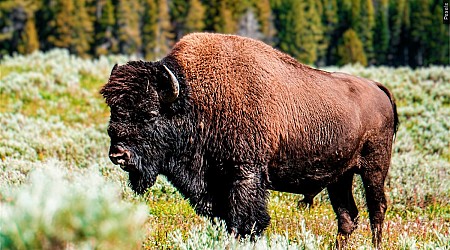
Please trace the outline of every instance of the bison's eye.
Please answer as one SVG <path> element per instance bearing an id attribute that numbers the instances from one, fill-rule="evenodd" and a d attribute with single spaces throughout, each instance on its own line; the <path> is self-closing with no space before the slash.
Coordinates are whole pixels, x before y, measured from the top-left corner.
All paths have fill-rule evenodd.
<path id="1" fill-rule="evenodd" d="M 107 131 L 110 138 L 114 140 L 118 140 L 127 138 L 128 136 L 126 132 L 122 131 L 117 129 L 112 126 L 110 126 Z"/>
<path id="2" fill-rule="evenodd" d="M 107 133 L 108 131 L 108 134 L 111 139 L 115 139 L 119 137 L 117 133 L 112 129 L 108 128 Z"/>

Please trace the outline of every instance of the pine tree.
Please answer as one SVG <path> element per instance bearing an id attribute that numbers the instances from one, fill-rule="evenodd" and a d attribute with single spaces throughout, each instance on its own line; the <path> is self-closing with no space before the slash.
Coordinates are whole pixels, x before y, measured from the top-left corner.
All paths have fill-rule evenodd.
<path id="1" fill-rule="evenodd" d="M 368 65 L 367 64 L 367 59 L 364 50 L 363 45 L 357 34 L 354 30 L 350 28 L 344 33 L 342 38 L 338 46 L 338 54 L 339 58 L 338 65 L 344 65 L 350 63 L 359 63 L 364 66 Z"/>
<path id="2" fill-rule="evenodd" d="M 374 55 L 373 48 L 373 30 L 375 26 L 375 14 L 373 5 L 371 0 L 356 0 L 355 2 L 362 1 L 358 4 L 360 4 L 360 11 L 359 15 L 357 19 L 359 23 L 353 27 L 354 28 L 362 42 L 363 43 L 364 51 L 367 57 L 368 61 L 371 65 Z"/>
<path id="3" fill-rule="evenodd" d="M 337 1 L 335 0 L 322 0 L 322 9 L 323 20 L 326 25 L 325 25 L 327 28 L 327 32 L 335 27 L 338 22 L 338 10 Z"/>
<path id="4" fill-rule="evenodd" d="M 70 49 L 73 42 L 73 28 L 75 25 L 75 20 L 74 16 L 75 8 L 73 0 L 57 0 L 53 8 L 55 18 L 49 21 L 49 25 L 53 31 L 48 38 L 49 43 L 54 47 L 57 47 Z"/>
<path id="5" fill-rule="evenodd" d="M 410 0 L 411 22 L 411 44 L 409 52 L 411 54 L 410 61 L 410 65 L 415 66 L 420 66 L 424 65 L 425 61 L 426 51 L 426 47 L 427 39 L 423 39 L 428 35 L 428 30 L 431 26 L 432 22 L 432 16 L 430 10 L 430 4 L 428 0 Z"/>
<path id="6" fill-rule="evenodd" d="M 113 35 L 113 31 L 115 23 L 114 6 L 110 0 L 97 0 L 96 7 L 95 35 L 94 39 L 93 52 L 96 56 L 103 55 L 110 53 L 118 53 L 117 41 Z"/>
<path id="7" fill-rule="evenodd" d="M 321 64 L 328 64 L 335 59 L 332 58 L 332 48 L 336 47 L 339 38 L 337 35 L 338 27 L 339 25 L 337 0 L 322 0 L 322 6 L 323 10 L 322 19 L 324 36 L 323 37 L 323 42 L 324 50 L 319 52 L 319 57 L 323 63 Z"/>
<path id="8" fill-rule="evenodd" d="M 317 7 L 313 0 L 283 0 L 275 5 L 277 17 L 277 26 L 279 42 L 277 45 L 282 50 L 293 56 L 302 62 L 309 64 L 315 63 L 317 59 L 318 45 L 322 38 L 323 34 L 320 17 L 317 13 Z"/>
<path id="9" fill-rule="evenodd" d="M 219 14 L 217 21 L 214 26 L 214 30 L 219 33 L 232 34 L 236 32 L 236 23 L 233 17 L 233 13 L 231 9 L 227 6 L 225 1 L 220 2 L 220 8 L 218 12 Z"/>
<path id="10" fill-rule="evenodd" d="M 377 64 L 384 64 L 387 62 L 387 58 L 389 46 L 390 36 L 388 19 L 389 21 L 388 12 L 388 0 L 381 0 L 378 7 L 376 17 L 376 24 L 374 30 L 374 32 L 376 39 L 373 45 L 374 45 L 375 59 Z"/>
<path id="11" fill-rule="evenodd" d="M 232 10 L 229 7 L 226 0 L 204 0 L 203 3 L 205 6 L 209 6 L 206 9 L 205 30 L 208 31 L 222 33 L 235 33 L 237 27 L 235 19 L 234 19 Z"/>
<path id="12" fill-rule="evenodd" d="M 294 0 L 280 0 L 274 4 L 275 9 L 277 17 L 276 27 L 278 31 L 278 42 L 277 46 L 283 51 L 291 55 L 297 59 L 300 55 L 301 39 L 298 35 L 303 32 L 303 21 L 304 13 L 303 2 Z"/>
<path id="13" fill-rule="evenodd" d="M 0 49 L 1 55 L 6 54 L 10 54 L 16 51 L 23 54 L 27 54 L 39 49 L 39 42 L 36 29 L 35 20 L 35 13 L 39 7 L 38 3 L 31 0 L 17 0 L 13 1 L 6 1 L 0 2 Z"/>
<path id="14" fill-rule="evenodd" d="M 338 8 L 336 0 L 322 0 L 322 4 L 321 2 L 322 8 L 322 21 L 324 24 L 324 30 L 325 34 L 332 34 L 338 23 Z"/>
<path id="15" fill-rule="evenodd" d="M 202 31 L 205 27 L 204 19 L 205 17 L 205 8 L 199 0 L 190 0 L 189 5 L 189 9 L 188 13 L 186 17 L 185 27 L 185 31 L 186 33 Z"/>
<path id="16" fill-rule="evenodd" d="M 141 23 L 143 24 L 141 32 L 143 45 L 142 48 L 145 58 L 150 60 L 155 58 L 154 48 L 156 47 L 156 37 L 158 30 L 158 7 L 156 1 L 158 0 L 144 0 L 143 5 L 143 12 L 142 19 Z"/>
<path id="17" fill-rule="evenodd" d="M 398 0 L 396 1 L 390 1 L 389 6 L 389 19 L 390 35 L 388 57 L 388 63 L 394 65 L 399 65 L 401 60 L 401 54 L 403 50 L 403 47 L 408 47 L 406 46 L 400 46 L 403 41 L 402 37 L 403 37 L 402 33 L 404 33 L 404 19 L 405 9 L 407 6 L 406 0 Z"/>
<path id="18" fill-rule="evenodd" d="M 88 13 L 85 0 L 57 0 L 55 5 L 51 6 L 51 10 L 54 14 L 55 19 L 49 20 L 49 25 L 53 31 L 48 35 L 48 40 L 51 46 L 63 48 L 67 48 L 71 52 L 83 56 L 88 56 L 92 39 L 93 25 L 92 20 Z"/>
<path id="19" fill-rule="evenodd" d="M 341 27 L 345 28 L 346 31 L 349 27 L 353 27 L 352 22 L 353 17 L 352 13 L 352 9 L 354 0 L 337 0 L 337 5 L 339 6 L 338 10 L 339 22 Z M 357 12 L 356 9 L 355 12 Z M 357 14 L 359 13 L 354 13 Z"/>
<path id="20" fill-rule="evenodd" d="M 17 49 L 19 53 L 24 54 L 29 54 L 33 52 L 34 51 L 39 49 L 39 42 L 34 19 L 34 13 L 27 13 L 27 16 L 28 14 L 26 25 L 24 30 L 22 33 L 20 41 Z"/>
<path id="21" fill-rule="evenodd" d="M 390 12 L 393 13 L 388 16 L 392 17 L 390 20 L 391 33 L 390 46 L 390 51 L 389 56 L 391 57 L 389 61 L 391 65 L 399 66 L 400 65 L 409 65 L 410 57 L 411 38 L 410 5 L 410 1 L 404 0 L 399 0 L 397 1 L 392 1 L 390 5 Z"/>
<path id="22" fill-rule="evenodd" d="M 171 26 L 168 5 L 167 0 L 158 0 L 158 30 L 156 38 L 156 47 L 154 48 L 155 54 L 157 58 L 161 57 L 168 53 L 174 37 Z"/>
<path id="23" fill-rule="evenodd" d="M 276 30 L 273 22 L 274 17 L 271 10 L 270 1 L 268 0 L 255 0 L 255 7 L 257 18 L 259 22 L 260 26 L 260 30 L 263 36 L 262 39 L 265 42 L 271 44 L 274 42 L 274 37 L 276 34 Z"/>
<path id="24" fill-rule="evenodd" d="M 303 52 L 301 57 L 299 57 L 300 60 L 308 64 L 313 64 L 317 61 L 319 51 L 323 49 L 323 28 L 320 16 L 318 12 L 318 2 L 315 0 L 307 0 L 305 7 L 305 26 L 304 33 L 300 34 L 303 40 L 302 45 Z"/>
<path id="25" fill-rule="evenodd" d="M 219 14 L 220 4 L 220 0 L 203 0 L 202 3 L 205 6 L 209 6 L 206 8 L 205 17 L 205 30 L 211 32 L 215 31 L 215 27 L 217 22 L 218 24 L 220 19 Z"/>
<path id="26" fill-rule="evenodd" d="M 338 20 L 335 29 L 333 30 L 330 42 L 328 46 L 327 55 L 327 64 L 332 64 L 330 65 L 338 64 L 340 60 L 340 56 L 338 53 L 338 47 L 341 42 L 342 44 L 342 39 L 344 32 L 353 27 L 353 23 L 352 9 L 353 5 L 352 4 L 354 0 L 336 0 L 337 7 L 337 18 Z"/>
<path id="27" fill-rule="evenodd" d="M 72 36 L 73 36 L 71 44 L 71 51 L 78 55 L 83 57 L 87 57 L 90 51 L 90 45 L 93 40 L 93 21 L 88 12 L 85 0 L 78 0 L 74 2 L 76 11 L 74 11 L 74 23 Z"/>
<path id="28" fill-rule="evenodd" d="M 432 38 L 426 41 L 426 50 L 425 54 L 424 65 L 439 64 L 450 65 L 450 50 L 449 46 L 450 40 L 449 31 L 450 25 L 443 25 L 441 18 L 432 18 L 430 26 L 427 29 L 428 33 L 427 37 Z M 433 17 L 443 17 L 443 9 L 440 0 L 434 0 L 431 4 L 431 12 Z"/>
<path id="29" fill-rule="evenodd" d="M 166 0 L 145 0 L 144 5 L 143 23 L 142 30 L 142 35 L 144 44 L 143 47 L 143 51 L 146 58 L 150 60 L 154 60 L 163 57 L 169 50 L 174 36 L 172 32 L 171 27 L 168 5 Z"/>
<path id="30" fill-rule="evenodd" d="M 349 29 L 351 29 L 356 32 L 359 39 L 362 42 L 365 53 L 370 61 L 373 57 L 373 29 L 375 25 L 375 21 L 374 8 L 371 0 L 338 0 L 338 6 L 339 26 L 336 31 L 336 35 L 335 38 L 341 39 L 343 33 Z"/>
<path id="31" fill-rule="evenodd" d="M 140 53 L 141 41 L 139 14 L 137 11 L 141 10 L 139 2 L 135 1 L 122 0 L 118 0 L 118 4 L 116 9 L 117 31 L 118 44 L 120 53 L 131 55 L 136 54 Z"/>
<path id="32" fill-rule="evenodd" d="M 362 22 L 361 18 L 362 16 L 362 9 L 361 2 L 363 2 L 366 0 L 351 0 L 351 4 L 350 11 L 351 22 L 350 26 L 354 31 L 358 33 L 358 31 L 362 30 L 362 26 L 364 25 Z"/>
<path id="33" fill-rule="evenodd" d="M 269 0 L 248 0 L 244 1 L 236 0 L 228 0 L 229 8 L 233 14 L 232 16 L 237 20 L 238 28 L 237 32 L 238 34 L 246 36 L 265 41 L 267 43 L 272 44 L 274 41 L 274 37 L 276 33 L 276 30 L 273 23 L 274 19 L 271 8 Z"/>
<path id="34" fill-rule="evenodd" d="M 175 39 L 178 40 L 186 33 L 189 33 L 185 30 L 187 29 L 186 25 L 188 13 L 190 11 L 192 3 L 192 0 L 172 0 L 168 3 L 170 4 L 170 13 L 172 21 L 173 31 L 175 35 Z M 199 1 L 200 0 L 196 0 L 194 4 L 195 5 L 197 5 L 193 8 L 198 8 L 198 3 Z M 192 12 L 191 15 L 193 14 Z"/>
<path id="35" fill-rule="evenodd" d="M 252 38 L 255 39 L 262 39 L 263 35 L 260 31 L 260 26 L 256 16 L 252 8 L 248 8 L 246 12 L 241 18 L 239 22 L 239 27 L 237 33 L 239 35 Z"/>
<path id="36" fill-rule="evenodd" d="M 10 40 L 12 36 L 13 30 L 11 27 L 13 26 L 12 21 L 10 17 L 13 7 L 14 6 L 12 1 L 3 1 L 5 2 L 0 2 L 0 52 L 2 52 L 0 55 L 7 54 L 8 54 L 9 50 L 9 40 Z"/>
<path id="37" fill-rule="evenodd" d="M 54 32 L 53 24 L 51 23 L 55 20 L 56 10 L 56 5 L 54 0 L 40 0 L 40 4 L 35 13 L 35 21 L 40 44 L 40 49 L 45 51 L 53 48 L 53 44 L 49 40 Z"/>
<path id="38" fill-rule="evenodd" d="M 225 3 L 226 8 L 230 11 L 233 22 L 236 25 L 235 30 L 237 30 L 237 25 L 239 21 L 247 12 L 248 9 L 253 8 L 255 4 L 252 2 L 255 0 L 223 0 L 221 1 Z"/>
<path id="39" fill-rule="evenodd" d="M 410 51 L 411 33 L 411 13 L 410 9 L 411 9 L 409 0 L 408 0 L 406 5 L 405 3 L 405 7 L 403 11 L 402 29 L 401 38 L 402 41 L 400 45 L 401 49 L 401 61 L 402 61 L 401 65 L 410 65 L 410 54 L 409 49 Z"/>

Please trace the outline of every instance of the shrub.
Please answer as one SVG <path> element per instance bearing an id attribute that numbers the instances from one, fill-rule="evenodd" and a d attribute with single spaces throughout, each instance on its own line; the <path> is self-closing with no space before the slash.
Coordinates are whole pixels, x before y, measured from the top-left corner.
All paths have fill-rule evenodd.
<path id="1" fill-rule="evenodd" d="M 135 205 L 122 201 L 120 195 L 120 189 L 117 185 L 107 181 L 92 169 L 88 171 L 69 171 L 61 164 L 57 162 L 52 162 L 47 165 L 33 171 L 30 175 L 29 182 L 18 188 L 13 188 L 2 194 L 0 222 L 2 226 L 0 236 L 0 244 L 3 249 L 61 249 L 69 247 L 77 249 L 130 249 L 137 248 L 143 235 L 144 224 L 146 220 L 146 208 L 141 205 Z"/>
<path id="2" fill-rule="evenodd" d="M 305 222 L 302 221 L 299 229 L 296 233 L 297 242 L 290 241 L 288 235 L 272 235 L 271 237 L 263 236 L 253 243 L 249 238 L 241 239 L 237 239 L 227 233 L 224 221 L 215 220 L 214 223 L 205 220 L 205 226 L 196 227 L 189 231 L 187 238 L 183 238 L 182 233 L 178 230 L 173 233 L 170 238 L 174 248 L 177 249 L 189 250 L 204 249 L 219 249 L 242 250 L 248 250 L 257 249 L 262 250 L 271 249 L 275 250 L 296 249 L 322 249 L 327 246 L 323 246 L 322 238 L 313 234 L 312 232 L 306 229 Z"/>

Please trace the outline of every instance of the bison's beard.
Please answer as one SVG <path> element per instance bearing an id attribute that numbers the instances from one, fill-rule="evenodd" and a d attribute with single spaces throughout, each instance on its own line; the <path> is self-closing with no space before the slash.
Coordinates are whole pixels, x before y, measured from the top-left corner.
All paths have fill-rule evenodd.
<path id="1" fill-rule="evenodd" d="M 136 159 L 136 168 L 134 171 L 130 171 L 129 176 L 128 174 L 129 182 L 130 186 L 136 194 L 144 194 L 147 189 L 155 184 L 157 174 L 159 173 L 156 171 L 150 166 L 141 158 Z"/>
<path id="2" fill-rule="evenodd" d="M 140 171 L 133 171 L 129 173 L 129 184 L 132 189 L 135 193 L 140 195 L 145 193 L 148 188 L 152 186 L 155 183 L 157 175 L 145 172 L 144 173 Z"/>
<path id="3" fill-rule="evenodd" d="M 131 167 L 129 171 L 129 185 L 136 194 L 141 195 L 145 193 L 149 187 L 153 186 L 156 180 L 158 173 L 157 169 L 154 164 L 149 163 L 145 157 L 141 157 L 141 154 L 137 151 L 133 151 L 134 158 L 130 162 Z"/>

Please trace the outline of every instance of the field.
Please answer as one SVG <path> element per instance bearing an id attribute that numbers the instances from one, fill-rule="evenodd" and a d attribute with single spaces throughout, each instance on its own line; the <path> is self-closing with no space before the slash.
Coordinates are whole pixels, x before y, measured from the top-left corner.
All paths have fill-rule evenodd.
<path id="1" fill-rule="evenodd" d="M 37 53 L 27 56 L 5 57 L 0 65 L 0 249 L 131 249 L 135 248 L 154 249 L 330 249 L 333 245 L 338 225 L 325 191 L 317 195 L 313 208 L 298 208 L 298 202 L 302 196 L 276 192 L 270 192 L 270 205 L 271 224 L 264 236 L 255 243 L 245 240 L 237 241 L 227 235 L 221 222 L 212 223 L 197 215 L 182 197 L 163 177 L 142 197 L 135 196 L 127 185 L 127 175 L 108 160 L 109 137 L 106 132 L 110 112 L 98 92 L 107 79 L 114 62 L 124 63 L 131 58 L 115 56 L 103 57 L 96 60 L 86 60 L 72 56 L 63 50 L 54 50 L 46 53 Z M 450 67 L 436 67 L 414 69 L 402 68 L 346 66 L 341 68 L 325 68 L 331 71 L 341 71 L 376 80 L 388 86 L 396 97 L 401 124 L 397 135 L 390 172 L 386 185 L 389 206 L 384 227 L 383 248 L 388 249 L 450 249 Z M 360 212 L 359 226 L 350 239 L 350 249 L 371 248 L 370 228 L 360 181 L 357 177 L 354 182 L 356 198 Z"/>

